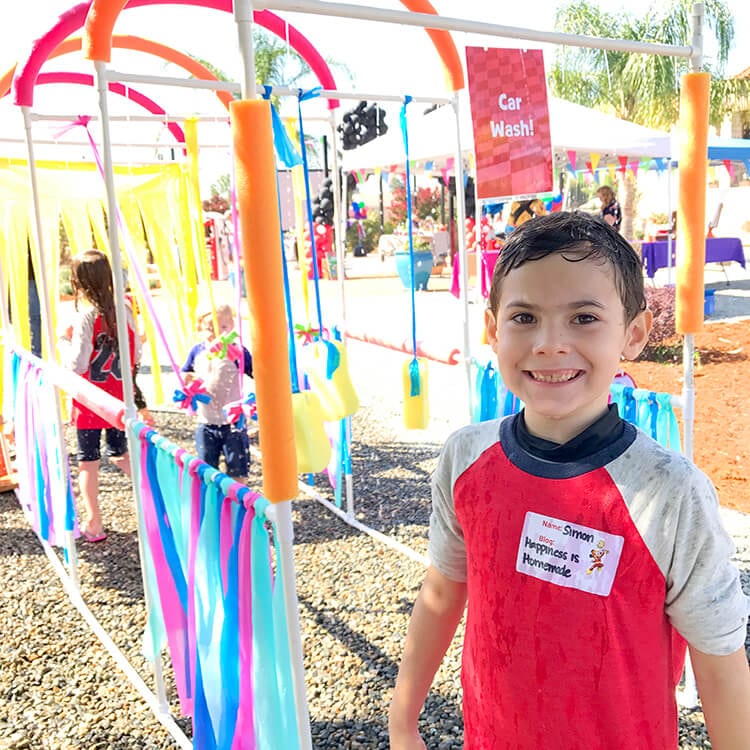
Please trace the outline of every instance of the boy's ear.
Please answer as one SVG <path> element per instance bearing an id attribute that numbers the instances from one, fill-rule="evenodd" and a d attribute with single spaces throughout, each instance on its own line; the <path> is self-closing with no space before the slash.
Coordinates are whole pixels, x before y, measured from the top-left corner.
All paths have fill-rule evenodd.
<path id="1" fill-rule="evenodd" d="M 651 310 L 647 309 L 637 315 L 635 319 L 627 326 L 625 341 L 622 354 L 625 359 L 632 360 L 637 358 L 648 342 L 653 320 L 653 314 Z"/>
<path id="2" fill-rule="evenodd" d="M 486 341 L 494 351 L 497 343 L 497 322 L 494 314 L 490 309 L 486 309 L 484 315 Z"/>

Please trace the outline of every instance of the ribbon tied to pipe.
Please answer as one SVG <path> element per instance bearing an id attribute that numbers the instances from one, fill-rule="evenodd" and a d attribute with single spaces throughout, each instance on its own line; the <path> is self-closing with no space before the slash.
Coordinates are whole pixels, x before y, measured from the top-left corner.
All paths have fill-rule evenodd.
<path id="1" fill-rule="evenodd" d="M 197 409 L 198 403 L 209 403 L 211 398 L 203 386 L 203 382 L 199 377 L 184 386 L 184 390 L 178 389 L 174 390 L 173 400 L 180 408 L 188 410 L 193 415 Z"/>
<path id="2" fill-rule="evenodd" d="M 304 344 L 313 343 L 316 339 L 326 337 L 330 334 L 327 328 L 317 328 L 310 326 L 306 327 L 300 324 L 295 324 L 294 328 L 297 336 L 301 343 Z"/>
<path id="3" fill-rule="evenodd" d="M 257 408 L 256 397 L 254 393 L 250 393 L 244 399 L 231 402 L 226 405 L 223 409 L 224 413 L 230 424 L 234 424 L 240 429 L 244 428 L 247 419 L 251 419 L 257 422 Z"/>
<path id="4" fill-rule="evenodd" d="M 208 358 L 227 359 L 233 361 L 237 361 L 242 359 L 243 354 L 242 349 L 239 345 L 234 343 L 238 336 L 238 331 L 233 331 L 220 335 L 209 348 Z"/>

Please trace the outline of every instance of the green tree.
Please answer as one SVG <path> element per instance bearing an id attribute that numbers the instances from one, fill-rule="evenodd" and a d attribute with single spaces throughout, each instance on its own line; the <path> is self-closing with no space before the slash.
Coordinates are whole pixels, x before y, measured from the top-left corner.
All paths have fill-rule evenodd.
<path id="1" fill-rule="evenodd" d="M 550 90 L 557 96 L 589 107 L 603 110 L 618 117 L 650 127 L 668 129 L 678 121 L 680 79 L 689 69 L 688 59 L 583 48 L 562 47 L 557 50 L 550 78 Z M 557 9 L 555 28 L 559 32 L 688 46 L 691 40 L 691 20 L 693 0 L 676 0 L 656 5 L 640 18 L 626 12 L 610 13 L 583 0 L 576 1 Z M 703 69 L 711 74 L 710 123 L 718 126 L 733 109 L 735 98 L 748 90 L 745 82 L 724 79 L 724 68 L 734 41 L 734 19 L 724 0 L 705 0 L 705 27 L 715 42 L 716 54 L 713 59 L 705 59 Z M 632 177 L 623 181 L 623 234 L 632 237 L 634 190 Z"/>

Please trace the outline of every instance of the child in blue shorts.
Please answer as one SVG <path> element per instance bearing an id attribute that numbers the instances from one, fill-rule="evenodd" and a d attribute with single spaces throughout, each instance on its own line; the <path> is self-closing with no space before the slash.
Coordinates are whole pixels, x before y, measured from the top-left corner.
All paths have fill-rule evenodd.
<path id="1" fill-rule="evenodd" d="M 197 404 L 196 450 L 198 457 L 210 465 L 219 468 L 219 462 L 223 453 L 226 466 L 226 473 L 236 479 L 244 479 L 249 471 L 249 439 L 246 431 L 230 423 L 224 412 L 225 405 L 242 398 L 238 359 L 234 359 L 229 352 L 212 352 L 212 347 L 220 336 L 231 333 L 234 328 L 234 316 L 230 305 L 221 305 L 215 308 L 219 331 L 215 332 L 212 312 L 208 310 L 199 313 L 196 323 L 198 331 L 203 335 L 203 340 L 192 347 L 181 370 L 185 375 L 186 384 L 199 377 L 211 401 Z M 242 350 L 244 374 L 252 378 L 253 368 L 251 353 L 243 345 Z"/>

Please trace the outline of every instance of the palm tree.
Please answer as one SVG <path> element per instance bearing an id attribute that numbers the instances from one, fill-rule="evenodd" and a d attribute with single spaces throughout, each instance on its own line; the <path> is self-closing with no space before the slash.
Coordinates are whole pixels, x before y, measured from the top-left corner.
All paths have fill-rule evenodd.
<path id="1" fill-rule="evenodd" d="M 551 91 L 557 96 L 593 108 L 601 109 L 620 118 L 655 128 L 668 129 L 677 122 L 680 79 L 689 68 L 687 59 L 582 48 L 563 47 L 558 49 L 550 78 Z M 691 19 L 693 0 L 672 0 L 668 3 L 655 5 L 641 18 L 628 13 L 610 13 L 581 0 L 576 1 L 557 9 L 555 27 L 560 32 L 689 46 L 691 39 Z M 712 125 L 719 126 L 732 107 L 733 98 L 747 89 L 746 82 L 724 80 L 724 70 L 729 52 L 734 42 L 734 19 L 724 0 L 705 0 L 705 22 L 717 46 L 714 60 L 705 59 L 703 69 L 713 76 L 709 118 Z M 622 180 L 623 206 L 623 234 L 631 238 L 635 188 L 632 178 Z"/>

